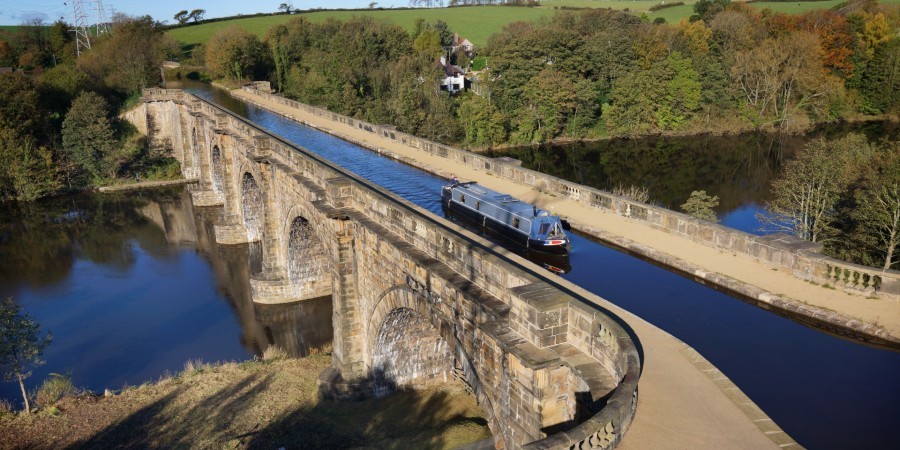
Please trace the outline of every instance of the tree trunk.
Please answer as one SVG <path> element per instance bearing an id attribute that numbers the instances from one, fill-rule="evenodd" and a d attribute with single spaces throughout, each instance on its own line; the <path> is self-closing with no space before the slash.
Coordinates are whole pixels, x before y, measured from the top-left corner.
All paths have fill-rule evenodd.
<path id="1" fill-rule="evenodd" d="M 16 378 L 18 378 L 19 384 L 22 392 L 26 410 L 26 413 L 30 414 L 30 405 L 26 392 L 24 385 L 22 376 L 20 375 Z"/>

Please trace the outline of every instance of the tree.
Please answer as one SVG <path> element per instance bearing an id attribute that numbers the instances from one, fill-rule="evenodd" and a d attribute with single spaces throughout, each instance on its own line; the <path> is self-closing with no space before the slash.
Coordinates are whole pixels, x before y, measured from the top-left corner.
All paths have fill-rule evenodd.
<path id="1" fill-rule="evenodd" d="M 173 16 L 173 20 L 174 18 L 178 23 L 179 24 L 185 24 L 190 19 L 188 10 L 181 10 Z"/>
<path id="2" fill-rule="evenodd" d="M 465 138 L 465 143 L 470 146 L 482 147 L 500 144 L 505 140 L 506 132 L 503 126 L 504 120 L 503 116 L 495 106 L 483 97 L 470 93 L 463 96 L 457 110 L 457 116 Z"/>
<path id="3" fill-rule="evenodd" d="M 698 219 L 714 222 L 718 222 L 718 219 L 713 209 L 719 204 L 719 200 L 718 196 L 709 196 L 704 189 L 699 191 L 693 191 L 687 201 L 681 205 L 681 209 L 687 214 Z"/>
<path id="4" fill-rule="evenodd" d="M 886 113 L 893 110 L 900 111 L 900 37 L 896 37 L 878 46 L 860 81 L 860 90 L 862 95 L 861 109 L 864 113 L 875 114 Z"/>
<path id="5" fill-rule="evenodd" d="M 797 158 L 786 163 L 780 178 L 772 183 L 773 200 L 766 205 L 767 215 L 759 215 L 758 218 L 763 225 L 772 230 L 789 232 L 802 239 L 814 242 L 825 242 L 835 237 L 836 233 L 833 226 L 837 215 L 837 207 L 843 196 L 847 193 L 851 183 L 857 175 L 860 162 L 868 158 L 873 151 L 865 136 L 858 134 L 849 134 L 845 137 L 835 141 L 827 141 L 821 138 L 810 142 Z"/>
<path id="6" fill-rule="evenodd" d="M 694 4 L 693 8 L 696 15 L 701 19 L 705 21 L 708 21 L 714 17 L 719 13 L 725 10 L 730 3 L 730 0 L 700 0 L 695 3 Z"/>
<path id="7" fill-rule="evenodd" d="M 113 179 L 121 165 L 117 152 L 118 144 L 108 117 L 109 107 L 105 99 L 92 92 L 85 92 L 75 99 L 64 120 L 62 131 L 63 146 L 66 153 L 73 163 L 90 176 L 93 182 L 99 182 L 105 176 Z"/>
<path id="8" fill-rule="evenodd" d="M 287 14 L 291 14 L 292 9 L 293 11 L 293 7 L 292 3 L 287 2 L 289 3 L 281 3 L 278 8 L 278 9 L 284 11 L 286 15 Z"/>
<path id="9" fill-rule="evenodd" d="M 134 18 L 117 14 L 114 19 L 112 32 L 100 39 L 92 40 L 92 50 L 82 54 L 77 61 L 77 66 L 91 77 L 96 84 L 105 84 L 109 87 L 127 94 L 134 94 L 147 87 L 156 84 L 160 78 L 159 65 L 167 58 L 181 54 L 180 45 L 166 34 L 159 24 L 149 16 L 138 17 Z"/>
<path id="10" fill-rule="evenodd" d="M 31 375 L 33 368 L 40 366 L 44 363 L 40 358 L 44 350 L 52 342 L 52 336 L 49 332 L 45 337 L 40 338 L 40 325 L 30 318 L 28 314 L 22 312 L 18 304 L 11 298 L 7 298 L 0 303 L 0 365 L 5 381 L 18 381 L 23 396 L 26 412 L 31 413 L 30 405 L 23 381 Z"/>
<path id="11" fill-rule="evenodd" d="M 900 262 L 900 147 L 896 143 L 885 151 L 881 151 L 867 166 L 862 182 L 862 188 L 856 191 L 856 207 L 852 214 L 858 226 L 854 232 L 856 239 L 871 249 L 874 254 L 883 258 L 879 263 L 883 269 L 889 269 Z"/>
<path id="12" fill-rule="evenodd" d="M 195 9 L 190 12 L 188 16 L 188 20 L 192 20 L 196 23 L 202 20 L 206 12 L 204 9 Z"/>
<path id="13" fill-rule="evenodd" d="M 737 51 L 731 73 L 736 87 L 743 96 L 743 101 L 750 119 L 763 122 L 770 120 L 776 123 L 784 124 L 792 118 L 792 111 L 799 110 L 821 114 L 823 103 L 829 94 L 840 90 L 841 84 L 834 76 L 827 74 L 819 57 L 821 49 L 814 34 L 806 32 L 793 32 L 777 38 L 764 39 L 761 44 L 746 51 Z"/>
<path id="14" fill-rule="evenodd" d="M 213 76 L 236 80 L 252 78 L 255 73 L 263 64 L 265 49 L 255 34 L 250 33 L 238 25 L 234 25 L 217 33 L 210 38 L 206 48 L 206 64 L 208 69 Z"/>
<path id="15" fill-rule="evenodd" d="M 57 167 L 54 163 L 52 152 L 46 147 L 37 145 L 32 136 L 18 134 L 14 130 L 6 128 L 0 128 L 0 199 L 14 199 L 20 201 L 33 201 L 57 190 L 60 186 Z"/>

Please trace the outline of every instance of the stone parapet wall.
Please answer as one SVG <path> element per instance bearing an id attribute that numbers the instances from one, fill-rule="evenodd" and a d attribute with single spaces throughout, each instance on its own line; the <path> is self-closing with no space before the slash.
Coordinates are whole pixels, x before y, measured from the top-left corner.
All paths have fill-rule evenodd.
<path id="1" fill-rule="evenodd" d="M 186 115 L 195 118 L 197 126 L 211 126 L 222 149 L 226 172 L 224 221 L 214 227 L 217 242 L 240 243 L 248 241 L 248 231 L 241 219 L 240 179 L 251 175 L 263 190 L 262 235 L 265 273 L 251 279 L 251 290 L 257 301 L 277 302 L 290 297 L 295 286 L 282 277 L 285 235 L 278 223 L 300 213 L 310 221 L 331 262 L 331 283 L 334 302 L 336 373 L 323 374 L 322 387 L 340 397 L 350 397 L 372 385 L 360 380 L 353 389 L 339 375 L 359 372 L 371 363 L 375 335 L 385 315 L 402 307 L 411 309 L 431 322 L 439 336 L 449 345 L 467 381 L 473 388 L 500 443 L 514 448 L 539 439 L 535 445 L 568 442 L 575 436 L 614 435 L 607 441 L 615 446 L 633 419 L 640 362 L 636 348 L 628 333 L 612 318 L 585 305 L 601 302 L 591 294 L 579 294 L 575 287 L 476 236 L 339 168 L 318 156 L 281 139 L 213 105 L 177 90 L 145 90 L 146 119 L 181 122 Z M 167 132 L 172 144 L 196 152 L 179 128 L 162 122 L 157 132 Z M 584 424 L 545 439 L 544 429 L 574 422 Z M 444 374 L 439 358 L 425 371 L 432 380 Z M 208 163 L 199 165 L 206 180 L 211 170 Z M 181 151 L 179 158 L 187 158 L 191 152 Z"/>
<path id="2" fill-rule="evenodd" d="M 565 196 L 586 206 L 603 209 L 633 220 L 642 222 L 656 229 L 687 238 L 695 242 L 725 251 L 746 254 L 774 267 L 789 271 L 797 277 L 868 295 L 877 295 L 900 300 L 900 271 L 879 269 L 850 263 L 822 255 L 817 252 L 818 247 L 814 244 L 781 234 L 766 236 L 757 236 L 722 225 L 705 221 L 668 209 L 639 202 L 522 167 L 516 161 L 505 158 L 491 158 L 397 131 L 393 126 L 372 124 L 257 89 L 251 84 L 242 89 L 265 99 L 323 118 L 348 125 L 401 143 L 407 146 L 521 183 L 555 195 Z"/>

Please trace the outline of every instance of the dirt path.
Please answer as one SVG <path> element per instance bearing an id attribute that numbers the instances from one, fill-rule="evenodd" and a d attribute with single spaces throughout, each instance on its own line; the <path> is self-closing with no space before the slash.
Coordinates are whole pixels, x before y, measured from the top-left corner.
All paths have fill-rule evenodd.
<path id="1" fill-rule="evenodd" d="M 637 415 L 620 448 L 631 449 L 668 448 L 790 448 L 798 445 L 727 378 L 694 350 L 665 332 L 623 309 L 604 300 L 599 305 L 624 319 L 637 335 L 644 350 L 644 365 L 641 379 Z M 390 140 L 289 108 L 237 90 L 233 95 L 351 141 L 416 160 L 418 165 L 438 174 L 454 173 L 464 179 L 475 180 L 494 189 L 510 193 L 528 201 L 536 201 L 543 206 L 586 221 L 592 218 L 579 215 L 586 213 L 556 199 L 540 195 L 537 191 L 479 172 L 465 168 L 450 161 L 404 147 Z M 593 296 L 577 286 L 587 298 Z"/>
<path id="2" fill-rule="evenodd" d="M 862 296 L 809 283 L 758 261 L 748 255 L 736 254 L 698 244 L 688 239 L 673 235 L 619 215 L 579 204 L 573 200 L 542 193 L 530 186 L 494 176 L 488 172 L 476 170 L 457 162 L 406 146 L 396 141 L 271 101 L 243 90 L 232 90 L 232 95 L 316 128 L 399 159 L 404 159 L 425 170 L 448 177 L 452 174 L 463 180 L 471 180 L 495 190 L 509 194 L 567 217 L 581 229 L 606 240 L 617 241 L 640 251 L 647 250 L 663 261 L 676 260 L 683 263 L 681 269 L 707 279 L 724 278 L 750 296 L 764 302 L 771 302 L 771 298 L 781 299 L 796 311 L 859 329 L 873 330 L 891 340 L 900 340 L 900 302 Z"/>

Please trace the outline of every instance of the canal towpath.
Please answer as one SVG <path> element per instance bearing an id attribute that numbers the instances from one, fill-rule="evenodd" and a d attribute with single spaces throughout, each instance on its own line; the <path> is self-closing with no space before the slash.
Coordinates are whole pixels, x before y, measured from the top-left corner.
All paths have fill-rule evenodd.
<path id="1" fill-rule="evenodd" d="M 645 353 L 637 416 L 620 448 L 790 448 L 799 445 L 734 385 L 726 376 L 690 347 L 662 330 L 614 304 L 604 301 L 600 306 L 623 318 L 638 336 Z M 510 181 L 466 168 L 451 161 L 409 149 L 392 141 L 279 104 L 237 89 L 231 95 L 297 121 L 377 151 L 387 150 L 415 161 L 417 165 L 437 174 L 454 174 L 464 179 L 477 181 L 491 188 L 512 194 L 572 218 L 590 223 L 589 218 L 579 219 L 559 207 L 558 199 L 549 198 L 536 201 L 541 194 L 536 191 L 523 189 Z"/>

